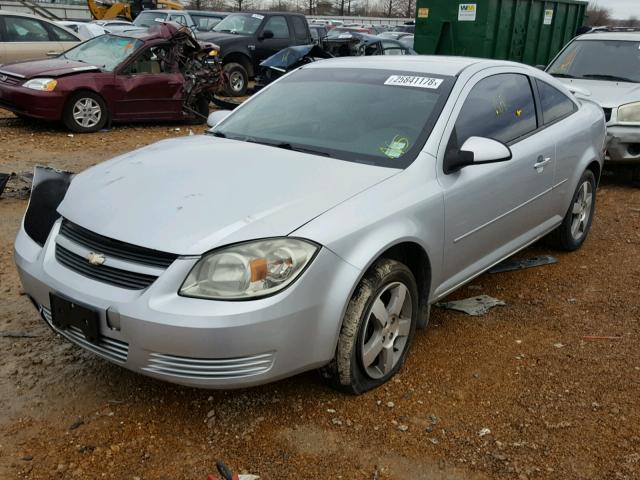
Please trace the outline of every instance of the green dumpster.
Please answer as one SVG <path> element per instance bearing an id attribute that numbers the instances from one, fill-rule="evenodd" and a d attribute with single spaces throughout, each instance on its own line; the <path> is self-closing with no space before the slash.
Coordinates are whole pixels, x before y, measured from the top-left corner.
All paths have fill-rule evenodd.
<path id="1" fill-rule="evenodd" d="M 417 0 L 414 49 L 421 54 L 456 55 L 512 60 L 532 65 L 546 65 L 576 33 L 585 19 L 588 2 L 573 0 L 478 0 L 473 3 L 462 3 L 452 0 Z"/>

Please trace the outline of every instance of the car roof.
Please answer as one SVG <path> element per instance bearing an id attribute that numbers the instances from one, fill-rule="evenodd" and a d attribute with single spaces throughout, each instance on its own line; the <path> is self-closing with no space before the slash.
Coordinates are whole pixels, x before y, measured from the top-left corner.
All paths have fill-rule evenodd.
<path id="1" fill-rule="evenodd" d="M 215 17 L 220 16 L 228 16 L 229 12 L 206 11 L 200 10 L 184 10 L 187 12 L 192 15 L 209 16 Z"/>
<path id="2" fill-rule="evenodd" d="M 575 40 L 601 40 L 636 41 L 640 41 L 640 32 L 611 32 L 599 31 L 601 32 L 588 33 L 580 36 Z"/>
<path id="3" fill-rule="evenodd" d="M 386 56 L 379 56 L 346 57 L 340 57 L 311 63 L 302 68 L 354 68 L 408 71 L 448 76 L 455 76 L 471 65 L 483 64 L 487 67 L 504 66 L 512 67 L 517 66 L 521 67 L 525 66 L 514 62 L 477 58 L 450 56 L 410 55 Z M 379 40 L 379 37 L 374 37 Z"/>

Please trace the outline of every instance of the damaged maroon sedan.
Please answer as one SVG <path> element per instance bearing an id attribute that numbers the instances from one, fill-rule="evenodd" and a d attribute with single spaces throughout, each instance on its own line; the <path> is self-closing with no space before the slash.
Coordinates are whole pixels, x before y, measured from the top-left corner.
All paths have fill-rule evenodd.
<path id="1" fill-rule="evenodd" d="M 216 51 L 215 45 L 198 43 L 187 29 L 171 23 L 162 23 L 146 31 L 103 35 L 85 42 L 55 58 L 22 62 L 0 66 L 0 106 L 13 112 L 20 117 L 62 122 L 71 130 L 77 132 L 95 132 L 113 122 L 181 120 L 197 123 L 205 122 L 209 111 L 209 104 L 222 82 L 221 67 L 217 58 L 210 54 Z"/>

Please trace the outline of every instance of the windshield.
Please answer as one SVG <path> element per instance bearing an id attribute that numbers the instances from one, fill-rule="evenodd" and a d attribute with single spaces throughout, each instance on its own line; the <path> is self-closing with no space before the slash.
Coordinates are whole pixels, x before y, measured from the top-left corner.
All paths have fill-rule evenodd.
<path id="1" fill-rule="evenodd" d="M 404 168 L 414 160 L 426 141 L 454 82 L 454 78 L 420 73 L 362 69 L 303 68 L 271 85 L 232 114 L 211 133 L 215 135 L 243 141 L 254 142 L 357 162 L 397 168 Z"/>
<path id="2" fill-rule="evenodd" d="M 133 22 L 133 24 L 140 27 L 144 27 L 149 28 L 157 24 L 156 20 L 161 21 L 165 21 L 167 17 L 167 13 L 157 12 L 141 12 L 136 18 Z"/>
<path id="3" fill-rule="evenodd" d="M 578 40 L 569 45 L 548 69 L 548 73 L 555 76 L 570 78 L 635 82 L 640 82 L 640 42 L 634 41 L 604 40 Z"/>
<path id="4" fill-rule="evenodd" d="M 97 66 L 106 71 L 112 71 L 135 51 L 142 46 L 143 42 L 133 38 L 110 35 L 101 35 L 85 42 L 63 54 L 64 58 Z"/>
<path id="5" fill-rule="evenodd" d="M 258 14 L 231 14 L 218 23 L 213 29 L 212 31 L 246 35 L 252 35 L 256 32 L 265 16 Z"/>

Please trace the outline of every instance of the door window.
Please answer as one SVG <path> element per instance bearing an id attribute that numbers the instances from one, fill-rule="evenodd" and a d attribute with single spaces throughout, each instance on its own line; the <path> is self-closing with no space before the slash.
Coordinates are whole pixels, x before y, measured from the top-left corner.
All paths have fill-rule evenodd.
<path id="1" fill-rule="evenodd" d="M 180 24 L 186 26 L 187 24 L 186 17 L 183 15 L 170 15 L 169 20 Z"/>
<path id="2" fill-rule="evenodd" d="M 267 30 L 272 31 L 274 35 L 274 39 L 290 39 L 289 29 L 287 23 L 286 18 L 282 16 L 272 16 L 267 22 L 264 27 L 263 32 Z"/>
<path id="3" fill-rule="evenodd" d="M 468 96 L 457 119 L 449 144 L 448 150 L 458 150 L 468 138 L 474 136 L 490 138 L 509 144 L 537 129 L 537 123 L 535 105 L 531 86 L 527 76 L 518 74 L 501 74 L 486 78 L 477 83 Z"/>
<path id="4" fill-rule="evenodd" d="M 297 16 L 293 16 L 292 19 L 296 40 L 304 42 L 308 41 L 308 36 L 306 27 L 305 22 L 302 18 Z"/>
<path id="5" fill-rule="evenodd" d="M 169 57 L 169 51 L 170 47 L 168 45 L 152 46 L 145 50 L 124 70 L 123 74 L 152 74 L 171 73 L 171 68 L 167 60 Z"/>
<path id="6" fill-rule="evenodd" d="M 5 18 L 6 40 L 10 42 L 37 42 L 42 41 L 46 42 L 50 41 L 48 33 L 43 24 L 39 20 L 23 17 L 12 17 L 10 16 Z"/>
<path id="7" fill-rule="evenodd" d="M 545 82 L 540 80 L 536 80 L 542 108 L 543 120 L 544 125 L 548 125 L 575 112 L 577 108 L 574 102 L 566 95 L 554 87 Z"/>

